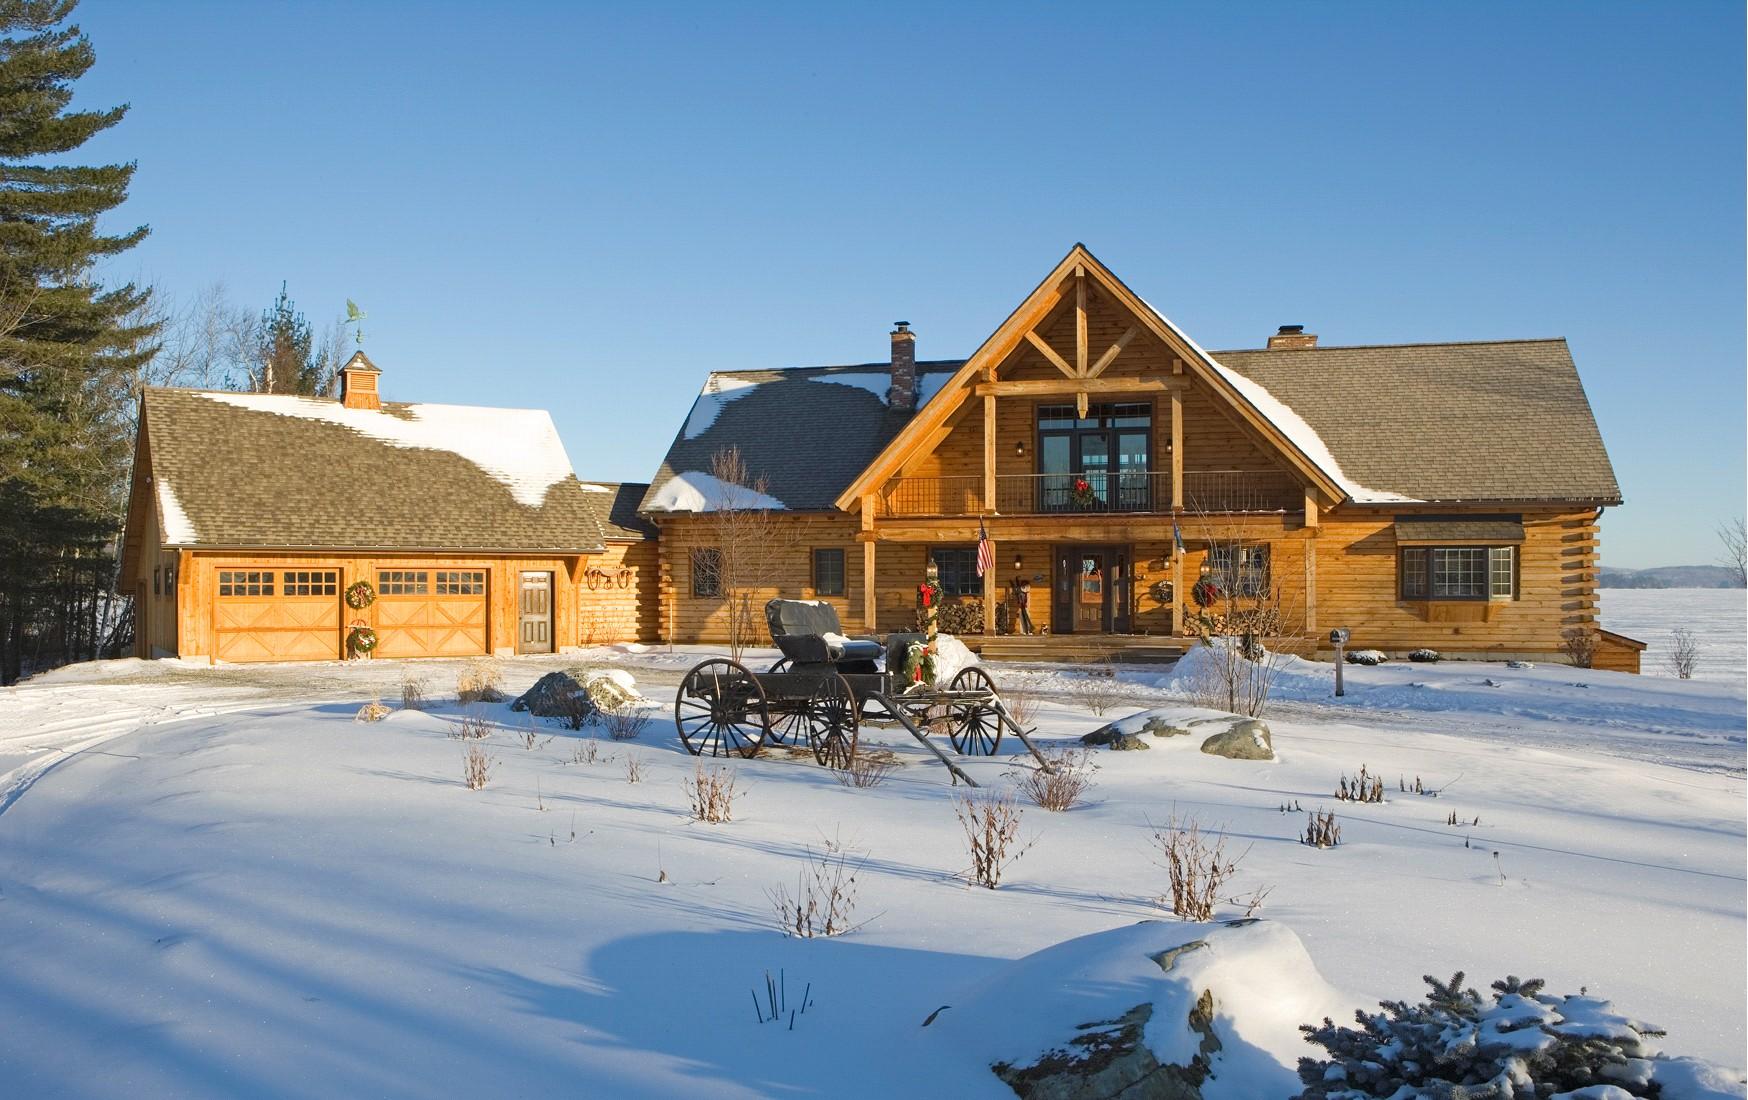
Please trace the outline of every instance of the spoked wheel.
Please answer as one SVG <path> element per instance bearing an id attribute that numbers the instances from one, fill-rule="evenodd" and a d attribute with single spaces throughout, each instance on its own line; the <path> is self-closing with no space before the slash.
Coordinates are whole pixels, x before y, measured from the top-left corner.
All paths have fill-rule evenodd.
<path id="1" fill-rule="evenodd" d="M 790 662 L 789 658 L 785 657 L 779 659 L 768 668 L 767 674 L 774 674 L 784 672 L 789 670 Z"/>
<path id="2" fill-rule="evenodd" d="M 859 721 L 858 706 L 848 681 L 839 673 L 829 673 L 822 677 L 809 698 L 806 709 L 809 742 L 818 763 L 830 768 L 841 770 L 851 767 L 857 749 Z"/>
<path id="3" fill-rule="evenodd" d="M 955 750 L 962 755 L 994 755 L 1003 731 L 994 703 L 998 697 L 993 681 L 983 669 L 971 665 L 954 676 L 949 685 L 951 692 L 975 693 L 972 697 L 953 700 L 947 704 L 947 720 L 949 738 Z"/>
<path id="4" fill-rule="evenodd" d="M 675 718 L 679 736 L 692 755 L 752 757 L 762 748 L 770 723 L 766 698 L 758 679 L 741 664 L 717 657 L 695 666 L 681 682 L 676 696 Z"/>

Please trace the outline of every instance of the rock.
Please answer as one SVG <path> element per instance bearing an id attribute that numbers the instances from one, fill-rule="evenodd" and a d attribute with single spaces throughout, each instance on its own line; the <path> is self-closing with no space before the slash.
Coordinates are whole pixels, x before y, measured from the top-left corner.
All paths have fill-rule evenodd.
<path id="1" fill-rule="evenodd" d="M 1245 718 L 1234 723 L 1226 730 L 1208 737 L 1201 745 L 1201 752 L 1233 759 L 1248 760 L 1273 760 L 1272 737 L 1267 725 L 1259 719 Z"/>
<path id="2" fill-rule="evenodd" d="M 1187 736 L 1192 732 L 1187 726 L 1174 724 L 1162 718 L 1153 717 L 1147 719 L 1143 725 L 1143 731 L 1157 738 L 1166 738 L 1180 736 Z"/>
<path id="3" fill-rule="evenodd" d="M 1188 1016 L 1189 1026 L 1202 1036 L 1199 1052 L 1185 1066 L 1162 1064 L 1143 1039 L 1154 1009 L 1151 1004 L 1139 1004 L 1117 1019 L 1084 1024 L 1067 1044 L 1074 1050 L 1052 1050 L 1035 1064 L 1019 1068 L 998 1062 L 991 1070 L 1025 1100 L 1103 1100 L 1120 1096 L 1126 1100 L 1201 1100 L 1201 1084 L 1209 1074 L 1209 1061 L 1222 1047 L 1213 1030 L 1213 997 L 1205 990 Z"/>
<path id="4" fill-rule="evenodd" d="M 589 700 L 600 710 L 613 710 L 626 705 L 643 701 L 642 697 L 636 689 L 634 680 L 630 674 L 620 669 L 584 672 L 581 679 Z"/>
<path id="5" fill-rule="evenodd" d="M 362 707 L 355 716 L 355 721 L 371 723 L 383 720 L 391 713 L 391 709 L 379 701 L 373 700 Z"/>
<path id="6" fill-rule="evenodd" d="M 1114 751 L 1126 751 L 1147 750 L 1152 747 L 1135 734 L 1122 732 L 1115 724 L 1110 724 L 1081 737 L 1081 743 L 1090 746 L 1106 746 Z"/>
<path id="7" fill-rule="evenodd" d="M 598 709 L 587 689 L 585 679 L 590 673 L 582 668 L 548 673 L 540 678 L 533 686 L 511 703 L 511 710 L 518 712 L 526 712 L 538 717 L 571 719 L 576 716 L 579 722 L 586 721 Z"/>

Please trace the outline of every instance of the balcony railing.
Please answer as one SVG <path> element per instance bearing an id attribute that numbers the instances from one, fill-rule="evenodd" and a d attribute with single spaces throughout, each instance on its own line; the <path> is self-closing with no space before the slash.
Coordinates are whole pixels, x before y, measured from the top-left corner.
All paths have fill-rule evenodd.
<path id="1" fill-rule="evenodd" d="M 1171 474 L 1167 471 L 1130 470 L 1080 474 L 997 475 L 994 510 L 1003 515 L 1157 513 L 1172 511 Z M 1303 507 L 1302 491 L 1286 474 L 1230 470 L 1183 471 L 1183 508 L 1191 513 L 1242 513 L 1292 511 Z M 984 479 L 977 475 L 945 477 L 899 477 L 887 483 L 882 500 L 884 514 L 896 516 L 975 515 L 985 511 Z"/>

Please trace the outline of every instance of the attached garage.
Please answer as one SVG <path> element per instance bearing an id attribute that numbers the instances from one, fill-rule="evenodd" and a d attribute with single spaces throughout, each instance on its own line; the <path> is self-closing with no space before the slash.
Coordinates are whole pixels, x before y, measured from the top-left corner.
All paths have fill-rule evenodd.
<path id="1" fill-rule="evenodd" d="M 376 582 L 378 597 L 376 608 L 377 654 L 384 657 L 449 657 L 485 655 L 488 651 L 488 569 L 480 568 L 379 570 Z"/>
<path id="2" fill-rule="evenodd" d="M 338 567 L 290 570 L 241 568 L 216 570 L 212 629 L 214 658 L 237 662 L 337 659 L 341 654 L 342 630 L 339 573 Z"/>

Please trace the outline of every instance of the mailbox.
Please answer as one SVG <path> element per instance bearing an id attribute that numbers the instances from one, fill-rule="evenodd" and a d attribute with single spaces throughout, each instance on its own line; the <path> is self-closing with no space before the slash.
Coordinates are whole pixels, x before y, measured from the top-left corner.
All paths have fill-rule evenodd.
<path id="1" fill-rule="evenodd" d="M 1329 635 L 1329 639 L 1332 645 L 1339 646 L 1343 646 L 1349 641 L 1350 635 L 1350 631 L 1345 628 L 1338 628 L 1331 630 Z"/>

